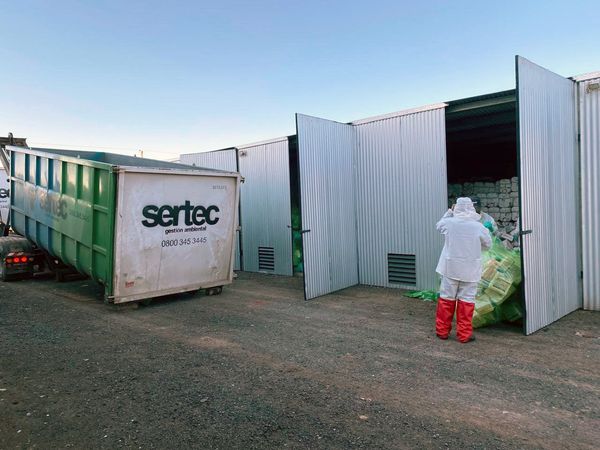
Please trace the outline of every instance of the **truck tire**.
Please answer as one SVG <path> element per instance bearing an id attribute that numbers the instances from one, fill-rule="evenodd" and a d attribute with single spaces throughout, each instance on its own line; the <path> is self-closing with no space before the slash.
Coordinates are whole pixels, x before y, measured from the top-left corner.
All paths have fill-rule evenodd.
<path id="1" fill-rule="evenodd" d="M 7 275 L 4 261 L 1 261 L 0 264 L 0 281 L 5 282 L 10 281 L 10 279 L 9 275 Z"/>
<path id="2" fill-rule="evenodd" d="M 20 274 L 20 279 L 27 280 L 34 278 L 34 272 L 32 269 L 30 272 L 24 273 L 21 276 Z"/>
<path id="3" fill-rule="evenodd" d="M 209 288 L 205 290 L 205 294 L 208 296 L 218 295 L 222 293 L 222 286 L 218 286 L 218 287 Z"/>

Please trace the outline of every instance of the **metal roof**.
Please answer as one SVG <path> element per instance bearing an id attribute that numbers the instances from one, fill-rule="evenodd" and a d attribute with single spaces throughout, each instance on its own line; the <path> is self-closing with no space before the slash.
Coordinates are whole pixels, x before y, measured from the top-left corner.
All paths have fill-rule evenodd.
<path id="1" fill-rule="evenodd" d="M 349 122 L 349 124 L 354 125 L 360 125 L 376 121 L 394 118 L 396 117 L 419 113 L 422 112 L 438 109 L 446 107 L 448 105 L 445 103 L 438 103 L 404 110 L 381 115 L 375 116 L 370 117 Z"/>
<path id="2" fill-rule="evenodd" d="M 9 137 L 1 137 L 0 135 L 0 146 L 5 146 L 9 145 L 23 147 L 27 147 L 26 138 L 18 138 L 12 137 L 9 133 Z"/>
<path id="3" fill-rule="evenodd" d="M 597 72 L 592 72 L 585 74 L 580 75 L 571 77 L 571 79 L 577 82 L 590 80 L 591 79 L 600 78 L 600 71 L 595 71 Z"/>
<path id="4" fill-rule="evenodd" d="M 513 96 L 514 98 L 515 92 L 515 88 L 510 90 L 500 91 L 488 94 L 479 95 L 456 100 L 449 101 L 445 102 L 448 103 L 449 107 L 454 107 L 459 105 L 468 104 L 472 104 L 476 102 L 489 102 L 494 103 L 492 100 L 504 97 Z"/>
<path id="5" fill-rule="evenodd" d="M 512 177 L 512 167 L 516 167 L 516 103 L 515 90 L 508 90 L 451 101 L 446 109 L 446 142 L 448 158 L 448 177 L 451 182 L 465 182 L 477 177 L 481 178 L 481 174 L 485 173 L 490 180 Z M 462 161 L 470 161 L 471 169 L 469 176 L 462 171 Z M 495 155 L 494 164 L 490 165 L 489 155 Z"/>
<path id="6" fill-rule="evenodd" d="M 247 144 L 240 145 L 236 146 L 238 149 L 242 149 L 259 146 L 276 143 L 279 142 L 286 141 L 288 140 L 288 136 L 282 136 L 284 137 L 280 137 L 266 140 Z"/>
<path id="7" fill-rule="evenodd" d="M 211 150 L 202 152 L 195 152 L 180 154 L 180 159 L 183 157 L 187 156 L 191 156 L 203 153 L 212 153 L 230 150 L 236 150 L 236 147 L 229 147 L 220 149 L 215 150 Z"/>

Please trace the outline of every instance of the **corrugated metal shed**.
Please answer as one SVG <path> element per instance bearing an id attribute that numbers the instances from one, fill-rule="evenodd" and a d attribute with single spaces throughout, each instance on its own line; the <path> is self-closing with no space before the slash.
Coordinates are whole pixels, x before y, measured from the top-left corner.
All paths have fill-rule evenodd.
<path id="1" fill-rule="evenodd" d="M 304 115 L 297 113 L 296 117 L 300 171 L 300 185 L 302 204 L 301 212 L 303 228 L 308 231 L 303 236 L 304 275 L 306 299 L 315 298 L 351 286 L 358 284 L 358 269 L 356 223 L 356 212 L 353 159 L 355 142 L 355 128 L 350 125 Z"/>
<path id="2" fill-rule="evenodd" d="M 580 261 L 578 248 L 579 240 L 578 216 L 579 198 L 575 95 L 575 83 L 534 64 L 523 58 L 517 56 L 517 97 L 518 111 L 521 195 L 521 229 L 525 234 L 522 239 L 523 268 L 526 311 L 526 333 L 530 334 L 581 307 L 581 292 L 579 280 Z"/>
<path id="3" fill-rule="evenodd" d="M 303 228 L 310 231 L 304 235 L 305 280 L 306 298 L 313 298 L 357 283 L 404 288 L 433 288 L 437 282 L 434 270 L 442 243 L 433 226 L 447 206 L 447 152 L 455 138 L 457 146 L 473 141 L 474 148 L 490 141 L 500 147 L 515 147 L 517 135 L 520 149 L 521 229 L 534 231 L 523 236 L 524 268 L 527 309 L 526 332 L 530 333 L 580 307 L 582 297 L 579 271 L 584 270 L 585 308 L 600 309 L 600 185 L 600 148 L 600 92 L 591 87 L 600 81 L 600 72 L 571 78 L 579 84 L 581 145 L 580 161 L 577 152 L 576 84 L 519 57 L 518 91 L 511 90 L 373 117 L 344 124 L 298 114 L 296 118 L 300 169 Z M 256 206 L 270 213 L 284 205 L 280 225 L 290 217 L 284 197 L 289 196 L 289 162 L 265 157 L 267 146 L 284 146 L 284 138 L 238 147 L 256 153 L 256 166 L 248 167 L 245 175 L 260 178 L 263 186 L 253 186 L 256 197 L 266 198 L 278 188 L 268 186 L 269 176 L 277 178 L 276 185 L 287 187 L 271 206 L 270 200 Z M 252 248 L 272 247 L 257 237 Z M 247 217 L 247 222 L 264 220 L 265 213 Z M 518 121 L 515 121 L 515 92 L 519 100 Z M 182 155 L 182 162 L 187 164 L 192 155 Z M 583 239 L 583 256 L 579 244 L 577 239 Z M 581 200 L 584 213 L 577 213 Z M 577 183 L 580 168 L 582 187 Z M 263 169 L 270 163 L 273 172 Z M 577 236 L 582 227 L 584 236 Z"/>
<path id="4" fill-rule="evenodd" d="M 263 272 L 284 275 L 292 275 L 291 201 L 290 194 L 289 149 L 287 137 L 238 147 L 240 172 L 245 180 L 241 190 L 241 220 L 243 227 L 242 249 L 244 271 Z"/>
<path id="5" fill-rule="evenodd" d="M 583 305 L 584 309 L 600 311 L 600 305 L 600 72 L 596 72 L 593 76 L 576 77 L 579 81 L 578 88 L 580 130 L 582 205 L 582 239 L 583 261 Z"/>
<path id="6" fill-rule="evenodd" d="M 434 226 L 447 208 L 447 190 L 444 103 L 427 108 L 396 113 L 356 122 L 356 184 L 358 244 L 360 283 L 375 286 L 427 289 L 435 288 L 437 281 L 435 268 L 443 243 Z"/>

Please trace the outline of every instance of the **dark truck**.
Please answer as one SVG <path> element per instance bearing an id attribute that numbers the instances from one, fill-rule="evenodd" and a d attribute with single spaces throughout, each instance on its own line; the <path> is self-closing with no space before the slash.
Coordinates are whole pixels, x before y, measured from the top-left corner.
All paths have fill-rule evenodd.
<path id="1" fill-rule="evenodd" d="M 12 146 L 27 147 L 26 138 L 14 138 L 11 132 L 7 137 L 0 137 L 0 159 L 2 163 L 0 166 L 0 281 L 7 281 L 13 279 L 32 277 L 34 270 L 34 261 L 39 258 L 39 252 L 36 252 L 30 242 L 21 236 L 10 233 L 10 183 L 9 179 L 10 173 L 9 158 L 9 154 L 6 150 L 6 146 Z"/>

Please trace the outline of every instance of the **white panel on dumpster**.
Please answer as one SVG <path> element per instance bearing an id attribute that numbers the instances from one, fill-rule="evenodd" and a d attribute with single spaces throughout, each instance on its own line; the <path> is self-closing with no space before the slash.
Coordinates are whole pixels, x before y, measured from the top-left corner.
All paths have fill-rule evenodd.
<path id="1" fill-rule="evenodd" d="M 180 163 L 204 168 L 222 170 L 230 172 L 238 172 L 237 150 L 234 148 L 205 152 L 185 154 L 180 154 Z M 242 270 L 240 244 L 240 232 L 236 232 L 236 252 L 234 270 Z"/>
<path id="2" fill-rule="evenodd" d="M 114 299 L 116 303 L 222 285 L 231 283 L 233 275 L 234 240 L 238 207 L 238 174 L 224 175 L 207 172 L 196 173 L 177 171 L 131 171 L 127 169 L 119 172 L 116 233 Z"/>
<path id="3" fill-rule="evenodd" d="M 6 223 L 8 216 L 10 208 L 10 186 L 6 172 L 4 169 L 0 168 L 0 222 Z"/>
<path id="4" fill-rule="evenodd" d="M 516 58 L 517 79 L 518 130 L 520 161 L 521 204 L 521 218 L 524 288 L 526 312 L 525 319 L 525 332 L 529 335 L 582 306 L 580 280 L 579 233 L 578 158 L 575 83 L 520 57 Z"/>

